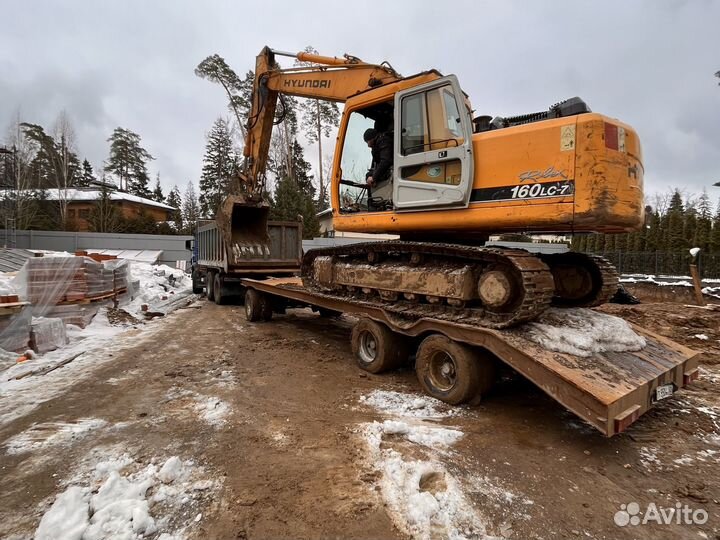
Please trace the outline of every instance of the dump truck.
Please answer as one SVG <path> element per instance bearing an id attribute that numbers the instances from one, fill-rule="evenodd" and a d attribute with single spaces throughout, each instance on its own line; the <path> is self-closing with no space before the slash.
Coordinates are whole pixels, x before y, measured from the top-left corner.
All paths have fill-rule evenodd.
<path id="1" fill-rule="evenodd" d="M 244 276 L 257 278 L 285 276 L 296 274 L 300 271 L 302 256 L 302 223 L 298 221 L 268 221 L 266 203 L 262 201 L 253 202 L 247 197 L 235 195 L 227 197 L 214 220 L 198 223 L 194 241 L 192 272 L 193 293 L 200 294 L 205 291 L 209 300 L 224 304 L 235 298 L 243 299 L 244 291 L 241 280 Z"/>

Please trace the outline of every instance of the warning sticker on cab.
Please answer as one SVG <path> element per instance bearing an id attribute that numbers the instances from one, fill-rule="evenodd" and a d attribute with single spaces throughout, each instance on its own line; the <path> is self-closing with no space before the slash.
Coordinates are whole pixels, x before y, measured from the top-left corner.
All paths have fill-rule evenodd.
<path id="1" fill-rule="evenodd" d="M 575 147 L 575 142 L 576 126 L 574 124 L 570 125 L 561 127 L 560 144 L 560 151 L 573 150 Z"/>

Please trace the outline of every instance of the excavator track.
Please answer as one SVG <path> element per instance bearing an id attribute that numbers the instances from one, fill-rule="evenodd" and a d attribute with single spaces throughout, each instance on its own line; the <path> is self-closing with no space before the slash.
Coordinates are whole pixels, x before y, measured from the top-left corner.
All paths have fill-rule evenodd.
<path id="1" fill-rule="evenodd" d="M 619 283 L 619 276 L 615 267 L 606 259 L 599 256 L 576 252 L 566 252 L 568 253 L 542 255 L 541 259 L 547 264 L 554 278 L 556 288 L 552 303 L 557 306 L 564 307 L 594 307 L 608 302 L 618 291 Z"/>
<path id="2" fill-rule="evenodd" d="M 537 256 L 523 250 L 475 247 L 448 244 L 401 241 L 388 241 L 310 250 L 304 255 L 301 273 L 305 287 L 322 295 L 376 305 L 399 319 L 415 319 L 427 317 L 493 328 L 507 328 L 535 319 L 550 306 L 555 289 L 553 277 L 545 263 Z M 447 285 L 443 281 L 451 283 L 447 287 L 448 295 L 427 293 L 434 285 L 439 289 Z M 419 285 L 417 290 L 410 288 L 413 284 Z"/>

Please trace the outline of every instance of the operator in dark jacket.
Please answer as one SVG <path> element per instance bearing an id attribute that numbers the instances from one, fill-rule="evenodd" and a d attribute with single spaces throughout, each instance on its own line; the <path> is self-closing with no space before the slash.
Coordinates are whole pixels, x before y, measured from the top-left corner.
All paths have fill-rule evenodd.
<path id="1" fill-rule="evenodd" d="M 393 159 L 393 143 L 391 137 L 385 133 L 380 133 L 372 128 L 368 128 L 364 133 L 363 137 L 369 148 L 371 148 L 372 158 L 372 164 L 371 168 L 366 175 L 366 180 L 369 187 L 375 187 L 390 180 L 392 175 Z"/>

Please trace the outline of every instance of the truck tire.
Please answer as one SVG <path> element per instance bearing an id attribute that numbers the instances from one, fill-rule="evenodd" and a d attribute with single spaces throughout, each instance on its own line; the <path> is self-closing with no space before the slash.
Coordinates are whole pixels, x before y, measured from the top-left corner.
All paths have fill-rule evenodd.
<path id="1" fill-rule="evenodd" d="M 208 270 L 206 274 L 206 293 L 208 301 L 214 301 L 215 296 L 214 293 L 214 285 L 215 271 Z"/>
<path id="2" fill-rule="evenodd" d="M 224 281 L 224 277 L 219 272 L 215 274 L 213 288 L 214 300 L 217 305 L 223 305 L 228 303 L 228 296 L 226 293 Z"/>
<path id="3" fill-rule="evenodd" d="M 256 322 L 261 320 L 268 321 L 272 319 L 272 305 L 269 298 L 264 294 L 252 288 L 247 288 L 245 295 L 245 307 L 246 319 L 251 322 Z"/>
<path id="4" fill-rule="evenodd" d="M 192 292 L 195 294 L 202 294 L 204 287 L 202 283 L 202 280 L 199 269 L 193 269 L 191 274 L 192 284 Z"/>
<path id="5" fill-rule="evenodd" d="M 435 334 L 424 339 L 418 349 L 416 357 L 416 374 L 421 385 L 427 394 L 444 402 L 454 405 L 464 403 L 484 394 L 492 385 L 494 378 L 494 363 L 491 358 L 480 354 L 478 350 L 452 340 L 443 335 Z"/>
<path id="6" fill-rule="evenodd" d="M 387 326 L 363 316 L 353 328 L 351 340 L 352 349 L 359 367 L 364 370 L 375 374 L 394 369 L 402 365 L 407 359 L 409 355 L 409 344 L 407 338 L 390 330 Z"/>

